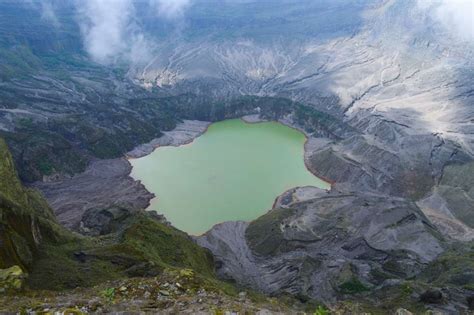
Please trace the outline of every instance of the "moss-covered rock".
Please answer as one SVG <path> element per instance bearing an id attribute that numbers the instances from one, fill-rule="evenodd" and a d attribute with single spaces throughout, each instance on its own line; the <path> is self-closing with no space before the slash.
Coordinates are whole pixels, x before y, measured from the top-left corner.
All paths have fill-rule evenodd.
<path id="1" fill-rule="evenodd" d="M 55 220 L 51 210 L 42 197 L 35 191 L 23 187 L 15 171 L 13 160 L 4 141 L 0 139 L 0 243 L 4 245 L 0 247 L 0 268 L 5 268 L 15 265 L 21 266 L 25 270 L 29 269 L 33 263 L 33 257 L 38 251 L 39 246 L 43 243 L 58 241 L 61 239 L 71 237 L 70 233 L 61 228 Z"/>
<path id="2" fill-rule="evenodd" d="M 280 225 L 283 220 L 294 214 L 294 211 L 290 209 L 282 209 L 278 208 L 270 211 L 266 214 L 251 222 L 246 230 L 245 235 L 249 245 L 257 254 L 266 255 L 274 254 L 276 251 L 281 250 L 285 242 Z"/>
<path id="3" fill-rule="evenodd" d="M 364 292 L 369 291 L 369 288 L 363 284 L 360 280 L 354 277 L 349 280 L 343 283 L 339 286 L 340 292 L 344 294 L 355 294 Z"/>
<path id="4" fill-rule="evenodd" d="M 71 288 L 96 285 L 105 281 L 130 277 L 152 277 L 157 275 L 167 268 L 189 268 L 202 275 L 214 279 L 213 263 L 212 256 L 204 249 L 195 244 L 193 240 L 186 234 L 171 227 L 164 225 L 145 213 L 138 213 L 131 216 L 117 232 L 101 237 L 84 237 L 75 239 L 63 244 L 47 245 L 42 247 L 32 269 L 29 283 L 32 288 L 60 290 Z"/>
<path id="5" fill-rule="evenodd" d="M 20 267 L 16 265 L 6 269 L 0 269 L 0 293 L 4 293 L 16 291 L 21 290 L 23 286 L 25 280 L 27 276 Z"/>
<path id="6" fill-rule="evenodd" d="M 429 283 L 434 286 L 456 286 L 463 287 L 470 290 L 474 290 L 474 243 L 472 242 L 468 244 L 462 243 L 455 244 L 433 262 L 417 277 L 422 281 Z"/>

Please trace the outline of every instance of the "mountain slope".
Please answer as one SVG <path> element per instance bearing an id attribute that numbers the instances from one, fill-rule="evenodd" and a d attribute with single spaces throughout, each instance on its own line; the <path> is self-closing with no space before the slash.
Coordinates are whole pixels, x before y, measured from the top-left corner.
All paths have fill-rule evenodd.
<path id="1" fill-rule="evenodd" d="M 14 265 L 18 265 L 26 269 L 30 269 L 34 262 L 34 257 L 38 252 L 40 246 L 44 243 L 65 241 L 73 236 L 57 224 L 51 210 L 45 201 L 41 197 L 38 192 L 24 188 L 20 182 L 15 171 L 13 160 L 4 141 L 0 138 L 0 174 L 2 179 L 0 186 L 1 233 L 0 238 L 2 245 L 0 249 L 0 268 L 5 268 Z"/>
<path id="2" fill-rule="evenodd" d="M 34 288 L 58 289 L 97 284 L 104 280 L 132 276 L 144 276 L 148 274 L 160 273 L 164 268 L 190 268 L 207 277 L 213 278 L 212 258 L 207 251 L 199 247 L 184 233 L 163 224 L 144 212 L 124 213 L 111 223 L 111 232 L 102 238 L 89 238 L 73 234 L 58 224 L 48 205 L 38 192 L 23 187 L 16 174 L 12 158 L 4 141 L 0 139 L 0 173 L 2 177 L 0 189 L 0 244 L 0 269 L 17 265 L 30 274 L 28 282 Z"/>

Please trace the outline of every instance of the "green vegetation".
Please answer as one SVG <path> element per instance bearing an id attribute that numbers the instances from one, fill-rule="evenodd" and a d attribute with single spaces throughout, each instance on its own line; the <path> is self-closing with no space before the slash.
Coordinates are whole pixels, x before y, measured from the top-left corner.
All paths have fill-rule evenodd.
<path id="1" fill-rule="evenodd" d="M 287 314 L 304 308 L 300 303 L 295 306 L 295 299 L 284 300 L 272 298 L 250 291 L 245 291 L 242 297 L 234 286 L 203 276 L 188 269 L 180 269 L 166 268 L 157 276 L 144 278 L 136 277 L 104 282 L 92 287 L 63 291 L 59 293 L 40 290 L 20 292 L 14 300 L 9 296 L 0 296 L 0 312 L 35 311 L 39 314 L 47 308 L 51 313 L 72 312 L 69 314 L 80 314 L 76 312 L 99 313 L 111 313 L 127 311 L 131 313 L 167 313 L 178 314 L 187 312 L 199 313 L 203 311 L 222 312 L 232 311 L 241 314 L 255 314 L 260 308 Z M 288 305 L 292 305 L 291 311 Z"/>
<path id="2" fill-rule="evenodd" d="M 0 47 L 0 79 L 5 81 L 14 78 L 30 75 L 38 70 L 41 66 L 41 62 L 39 58 L 34 55 L 28 46 L 22 45 L 7 49 Z"/>
<path id="3" fill-rule="evenodd" d="M 364 292 L 369 291 L 369 288 L 364 285 L 364 284 L 360 282 L 360 280 L 354 277 L 351 279 L 343 283 L 339 286 L 340 292 L 344 294 L 355 294 Z"/>
<path id="4" fill-rule="evenodd" d="M 139 217 L 124 231 L 122 244 L 139 251 L 145 254 L 143 258 L 157 263 L 166 267 L 176 267 L 189 268 L 204 275 L 213 276 L 212 260 L 212 256 L 206 251 L 193 242 L 191 238 L 186 234 L 172 227 L 164 225 L 143 217 Z"/>
<path id="5" fill-rule="evenodd" d="M 108 288 L 104 289 L 101 293 L 101 295 L 105 298 L 110 302 L 112 302 L 115 296 L 115 288 L 111 287 L 113 288 Z"/>
<path id="6" fill-rule="evenodd" d="M 330 313 L 330 312 L 326 307 L 319 305 L 321 306 L 318 306 L 314 313 L 314 315 L 329 315 Z"/>
<path id="7" fill-rule="evenodd" d="M 343 134 L 347 132 L 356 132 L 353 128 L 346 125 L 340 120 L 326 113 L 321 112 L 315 109 L 301 104 L 297 104 L 294 111 L 295 117 L 295 122 L 305 128 L 307 132 L 314 133 L 321 136 L 337 138 L 341 139 Z"/>
<path id="8" fill-rule="evenodd" d="M 17 265 L 27 270 L 33 263 L 33 257 L 38 251 L 40 242 L 52 242 L 66 239 L 70 237 L 70 233 L 66 231 L 60 232 L 62 229 L 55 221 L 52 213 L 47 204 L 38 193 L 32 190 L 24 188 L 20 182 L 15 171 L 13 161 L 8 149 L 4 141 L 0 139 L 0 178 L 3 178 L 0 182 L 0 239 L 4 245 L 0 249 L 0 268 L 5 268 L 13 265 Z"/>
<path id="9" fill-rule="evenodd" d="M 457 286 L 464 287 L 467 289 L 471 289 L 474 282 L 474 243 L 470 241 L 470 244 L 455 244 L 427 267 L 418 278 L 420 280 L 428 283 L 433 286 Z"/>
<path id="10" fill-rule="evenodd" d="M 279 225 L 282 220 L 289 217 L 294 214 L 294 210 L 290 209 L 273 209 L 266 214 L 251 222 L 246 230 L 246 238 L 251 248 L 257 253 L 263 255 L 268 255 L 273 254 L 278 250 L 282 250 L 281 246 L 284 245 L 282 233 Z"/>
<path id="11" fill-rule="evenodd" d="M 16 292 L 22 289 L 23 283 L 27 275 L 24 273 L 20 267 L 16 265 L 6 269 L 0 269 L 0 294 L 11 292 Z"/>
<path id="12" fill-rule="evenodd" d="M 211 255 L 206 250 L 197 246 L 187 234 L 158 222 L 145 212 L 132 215 L 112 234 L 99 238 L 82 237 L 71 233 L 58 224 L 46 203 L 38 193 L 22 186 L 15 172 L 13 161 L 4 142 L 0 140 L 0 211 L 0 239 L 5 246 L 0 247 L 0 268 L 6 268 L 16 264 L 29 273 L 28 285 L 33 288 L 60 290 L 80 286 L 91 286 L 105 281 L 132 276 L 146 276 L 160 273 L 166 268 L 188 268 L 210 279 L 214 278 Z"/>
<path id="13" fill-rule="evenodd" d="M 210 278 L 214 278 L 212 263 L 212 258 L 206 250 L 198 246 L 184 233 L 155 221 L 144 213 L 133 215 L 120 230 L 110 235 L 99 238 L 79 238 L 65 244 L 46 245 L 42 247 L 31 272 L 29 283 L 32 288 L 61 290 L 81 286 L 93 286 L 108 280 L 119 279 L 134 276 L 140 277 L 157 275 L 167 268 L 186 268 Z"/>

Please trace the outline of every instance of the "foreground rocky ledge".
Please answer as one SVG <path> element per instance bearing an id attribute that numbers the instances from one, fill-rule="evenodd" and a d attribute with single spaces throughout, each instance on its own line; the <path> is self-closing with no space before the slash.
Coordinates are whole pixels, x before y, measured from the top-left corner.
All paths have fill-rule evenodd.
<path id="1" fill-rule="evenodd" d="M 187 269 L 167 270 L 156 277 L 127 279 L 116 281 L 111 281 L 92 288 L 80 288 L 69 291 L 64 291 L 59 294 L 45 291 L 32 291 L 17 292 L 13 295 L 0 295 L 0 313 L 15 313 L 19 312 L 36 313 L 87 314 L 91 313 L 96 314 L 140 313 L 181 314 L 222 314 L 226 312 L 246 314 L 274 314 L 303 313 L 303 304 L 291 305 L 250 292 L 239 292 L 232 288 L 219 285 L 202 277 Z"/>

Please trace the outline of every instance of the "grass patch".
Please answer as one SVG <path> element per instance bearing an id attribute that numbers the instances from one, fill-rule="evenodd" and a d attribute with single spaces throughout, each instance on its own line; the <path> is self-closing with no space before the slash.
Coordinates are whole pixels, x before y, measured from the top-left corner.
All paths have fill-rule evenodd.
<path id="1" fill-rule="evenodd" d="M 344 294 L 356 294 L 365 292 L 371 290 L 366 286 L 358 279 L 354 277 L 351 279 L 341 284 L 339 287 L 340 292 Z"/>

